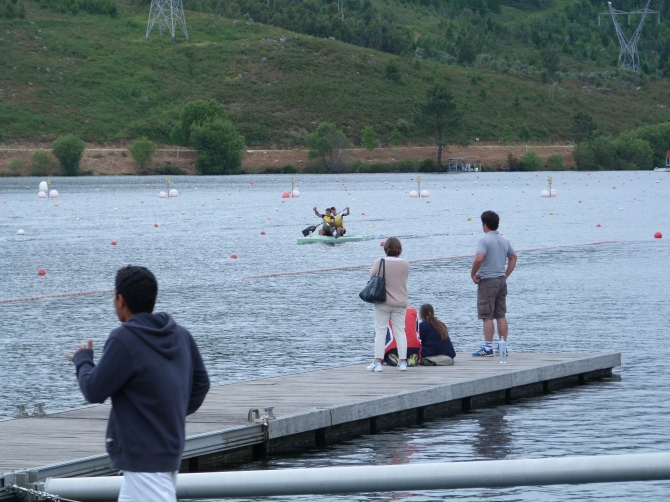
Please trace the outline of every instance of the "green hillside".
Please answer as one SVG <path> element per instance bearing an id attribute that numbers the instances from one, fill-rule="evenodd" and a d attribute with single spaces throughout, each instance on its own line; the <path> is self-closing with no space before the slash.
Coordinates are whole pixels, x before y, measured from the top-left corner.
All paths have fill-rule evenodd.
<path id="1" fill-rule="evenodd" d="M 348 29 L 335 12 L 330 25 L 319 26 L 318 20 L 337 6 L 313 0 L 277 1 L 269 4 L 277 11 L 296 15 L 273 19 L 265 1 L 227 3 L 210 0 L 187 3 L 186 13 L 191 41 L 172 44 L 156 30 L 144 41 L 148 8 L 145 1 L 101 0 L 41 2 L 5 0 L 14 5 L 13 18 L 0 18 L 0 129 L 7 140 L 51 139 L 70 131 L 89 141 L 103 142 L 143 136 L 166 143 L 182 106 L 192 100 L 214 98 L 226 106 L 231 119 L 250 146 L 294 147 L 323 120 L 335 123 L 357 142 L 363 128 L 370 124 L 385 140 L 401 118 L 413 125 L 405 139 L 421 143 L 429 141 L 416 116 L 418 104 L 434 81 L 444 81 L 454 93 L 464 116 L 452 139 L 500 140 L 507 125 L 516 131 L 526 123 L 537 141 L 568 137 L 574 112 L 581 109 L 589 110 L 602 132 L 615 133 L 670 119 L 670 87 L 663 77 L 662 44 L 655 33 L 668 33 L 667 22 L 648 24 L 649 39 L 641 45 L 654 47 L 644 59 L 646 71 L 635 75 L 615 69 L 618 48 L 596 30 L 589 40 L 608 44 L 599 48 L 584 43 L 589 28 L 578 29 L 580 16 L 597 21 L 591 14 L 602 8 L 581 2 L 538 2 L 535 9 L 519 9 L 509 2 L 499 2 L 499 14 L 491 10 L 473 11 L 465 0 L 456 12 L 447 9 L 459 1 L 410 2 L 384 0 L 345 3 L 345 21 L 355 27 Z M 579 43 L 578 47 L 551 44 L 566 29 Z M 579 11 L 574 5 L 589 7 L 571 21 L 565 12 Z M 389 78 L 388 64 L 399 69 L 400 81 Z M 241 10 L 251 13 L 254 23 L 242 21 Z M 266 24 L 291 25 L 297 32 Z M 555 19 L 557 36 L 550 37 Z M 495 9 L 496 2 L 480 2 Z M 323 39 L 330 32 L 337 40 Z M 557 65 L 549 71 L 542 64 Z"/>

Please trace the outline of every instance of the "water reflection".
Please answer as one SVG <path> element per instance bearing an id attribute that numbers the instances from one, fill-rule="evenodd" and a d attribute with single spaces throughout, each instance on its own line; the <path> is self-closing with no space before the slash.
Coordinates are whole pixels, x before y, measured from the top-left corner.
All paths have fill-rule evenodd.
<path id="1" fill-rule="evenodd" d="M 470 412 L 470 414 L 477 415 L 476 421 L 478 426 L 473 445 L 475 451 L 478 457 L 493 460 L 501 460 L 505 459 L 513 454 L 512 437 L 512 432 L 505 419 L 506 415 L 506 408 L 502 406 L 486 410 Z"/>

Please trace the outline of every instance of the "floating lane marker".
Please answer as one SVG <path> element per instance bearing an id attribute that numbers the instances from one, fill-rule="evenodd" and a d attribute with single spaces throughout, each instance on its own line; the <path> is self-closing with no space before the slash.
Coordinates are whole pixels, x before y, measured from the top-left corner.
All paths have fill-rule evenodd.
<path id="1" fill-rule="evenodd" d="M 277 277 L 308 274 L 316 274 L 337 271 L 342 271 L 362 269 L 371 267 L 373 264 L 357 265 L 298 271 L 245 276 L 241 279 L 256 279 Z M 590 246 L 613 244 L 623 242 L 621 241 L 601 241 L 591 243 L 561 246 L 555 246 L 518 250 L 517 253 L 526 253 L 562 249 L 576 248 Z M 476 256 L 470 253 L 469 255 L 457 255 L 423 259 L 409 260 L 409 263 L 422 263 L 469 258 Z"/>
<path id="2" fill-rule="evenodd" d="M 97 290 L 84 292 L 64 293 L 28 297 L 0 300 L 0 304 L 14 303 L 21 302 L 55 298 L 73 297 L 80 296 L 84 296 L 113 293 L 116 290 L 112 289 L 107 290 Z"/>

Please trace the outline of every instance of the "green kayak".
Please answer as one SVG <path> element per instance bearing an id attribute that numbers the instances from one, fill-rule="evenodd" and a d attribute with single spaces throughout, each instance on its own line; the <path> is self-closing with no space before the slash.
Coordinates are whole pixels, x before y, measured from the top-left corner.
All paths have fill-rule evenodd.
<path id="1" fill-rule="evenodd" d="M 318 242 L 331 244 L 349 242 L 354 242 L 368 240 L 372 238 L 370 236 L 354 235 L 349 236 L 347 235 L 341 237 L 335 238 L 331 236 L 323 236 L 316 234 L 306 237 L 298 238 L 297 243 L 302 244 L 316 243 Z"/>

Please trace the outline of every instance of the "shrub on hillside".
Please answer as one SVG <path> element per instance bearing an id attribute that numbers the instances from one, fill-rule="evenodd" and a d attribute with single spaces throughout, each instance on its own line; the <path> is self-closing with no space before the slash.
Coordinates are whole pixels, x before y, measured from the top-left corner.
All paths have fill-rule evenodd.
<path id="1" fill-rule="evenodd" d="M 152 162 L 156 149 L 154 144 L 145 137 L 141 137 L 136 140 L 130 145 L 128 149 L 134 161 L 139 165 L 140 169 L 144 169 L 144 167 Z"/>
<path id="2" fill-rule="evenodd" d="M 558 171 L 565 170 L 565 165 L 563 156 L 559 154 L 551 154 L 547 159 L 546 166 L 547 170 L 552 171 Z"/>
<path id="3" fill-rule="evenodd" d="M 25 168 L 26 164 L 22 159 L 16 158 L 12 158 L 8 164 L 8 168 L 12 176 L 20 176 Z"/>
<path id="4" fill-rule="evenodd" d="M 277 167 L 267 167 L 260 173 L 265 174 L 281 174 L 281 168 Z"/>
<path id="5" fill-rule="evenodd" d="M 436 163 L 431 159 L 427 158 L 423 160 L 419 166 L 418 171 L 421 172 L 434 172 L 438 171 Z"/>
<path id="6" fill-rule="evenodd" d="M 292 165 L 288 164 L 281 168 L 281 173 L 284 174 L 294 174 L 299 172 L 299 170 Z"/>
<path id="7" fill-rule="evenodd" d="M 2 131 L 0 129 L 0 142 L 1 144 L 4 140 L 4 135 Z"/>
<path id="8" fill-rule="evenodd" d="M 26 10 L 25 3 L 21 0 L 5 0 L 4 4 L 0 3 L 0 17 L 4 17 L 8 19 L 17 18 L 24 19 L 26 14 Z"/>
<path id="9" fill-rule="evenodd" d="M 54 166 L 53 160 L 45 150 L 37 150 L 33 155 L 31 164 L 30 173 L 33 176 L 45 176 L 49 174 L 52 170 Z"/>
<path id="10" fill-rule="evenodd" d="M 414 158 L 406 158 L 401 160 L 399 164 L 399 168 L 400 172 L 418 172 L 420 164 L 418 160 Z"/>
<path id="11" fill-rule="evenodd" d="M 374 130 L 371 126 L 367 126 L 362 130 L 361 142 L 361 146 L 368 150 L 371 159 L 372 151 L 379 146 L 379 141 L 376 134 Z"/>
<path id="12" fill-rule="evenodd" d="M 542 160 L 536 152 L 532 150 L 527 151 L 521 159 L 521 171 L 539 171 L 543 169 L 543 164 Z"/>
<path id="13" fill-rule="evenodd" d="M 385 76 L 390 80 L 398 84 L 401 80 L 401 73 L 399 68 L 395 61 L 390 61 L 385 68 Z"/>
<path id="14" fill-rule="evenodd" d="M 240 135 L 231 122 L 219 118 L 199 125 L 195 123 L 191 126 L 190 142 L 198 151 L 197 169 L 200 174 L 210 175 L 215 174 L 236 174 L 241 173 L 242 153 L 245 149 L 245 138 Z"/>
<path id="15" fill-rule="evenodd" d="M 309 149 L 308 157 L 311 159 L 320 158 L 322 161 L 327 172 L 340 172 L 344 165 L 345 161 L 345 150 L 350 147 L 350 143 L 346 135 L 333 124 L 326 122 L 320 123 L 315 132 L 310 134 L 306 137 L 305 142 Z"/>
<path id="16" fill-rule="evenodd" d="M 52 151 L 58 160 L 62 168 L 64 176 L 76 176 L 79 172 L 79 166 L 85 147 L 84 142 L 79 138 L 73 134 L 69 134 L 58 138 L 52 143 Z"/>
<path id="17" fill-rule="evenodd" d="M 618 136 L 614 143 L 614 147 L 617 159 L 613 168 L 624 170 L 647 169 L 652 169 L 653 151 L 648 141 L 640 139 L 636 136 L 634 132 L 626 132 Z"/>
<path id="18" fill-rule="evenodd" d="M 505 163 L 503 167 L 507 170 L 512 171 L 517 171 L 521 170 L 521 162 L 519 158 L 515 156 L 510 152 L 508 152 L 507 158 Z"/>
<path id="19" fill-rule="evenodd" d="M 392 132 L 389 136 L 389 142 L 394 145 L 399 145 L 403 139 L 403 135 L 396 127 Z"/>
<path id="20" fill-rule="evenodd" d="M 212 122 L 217 120 L 226 121 L 228 120 L 227 114 L 224 108 L 215 100 L 213 99 L 208 101 L 204 100 L 198 100 L 187 103 L 181 110 L 180 118 L 183 138 L 190 139 L 192 129 L 192 125 L 201 126 L 206 122 Z"/>
<path id="21" fill-rule="evenodd" d="M 40 6 L 45 9 L 49 9 L 56 12 L 75 14 L 75 15 L 82 11 L 91 14 L 106 15 L 112 17 L 116 17 L 118 10 L 116 5 L 113 0 L 39 0 Z"/>
<path id="22" fill-rule="evenodd" d="M 396 125 L 396 129 L 402 133 L 406 134 L 410 131 L 411 127 L 410 123 L 405 119 L 399 119 Z"/>
<path id="23" fill-rule="evenodd" d="M 169 138 L 169 142 L 174 145 L 186 146 L 188 143 L 188 137 L 184 136 L 182 127 L 180 123 L 174 125 L 170 133 Z"/>

